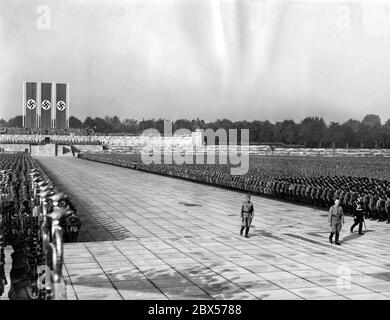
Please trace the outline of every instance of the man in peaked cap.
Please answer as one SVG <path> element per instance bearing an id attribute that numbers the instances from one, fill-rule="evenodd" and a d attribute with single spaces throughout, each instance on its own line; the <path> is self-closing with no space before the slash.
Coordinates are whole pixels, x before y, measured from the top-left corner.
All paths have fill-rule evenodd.
<path id="1" fill-rule="evenodd" d="M 242 224 L 241 228 L 240 233 L 241 237 L 243 234 L 244 228 L 245 230 L 245 237 L 249 239 L 249 235 L 248 235 L 250 227 L 254 214 L 254 209 L 253 204 L 250 200 L 251 198 L 249 194 L 248 194 L 242 204 L 241 211 L 241 218 Z"/>
<path id="2" fill-rule="evenodd" d="M 71 212 L 66 218 L 66 228 L 65 230 L 68 236 L 68 240 L 71 242 L 76 242 L 78 237 L 79 231 L 81 226 L 81 222 L 79 218 L 76 213 L 76 209 L 71 205 L 70 204 L 69 208 Z"/>
<path id="3" fill-rule="evenodd" d="M 359 234 L 363 236 L 362 227 L 364 220 L 364 211 L 363 209 L 364 205 L 362 197 L 359 195 L 356 201 L 355 200 L 353 204 L 354 210 L 353 215 L 354 219 L 354 223 L 351 227 L 350 229 L 351 233 L 353 233 L 353 229 L 358 225 L 359 225 Z"/>
<path id="4" fill-rule="evenodd" d="M 329 223 L 331 228 L 331 232 L 329 238 L 329 242 L 333 244 L 333 237 L 334 233 L 336 235 L 335 240 L 335 244 L 338 245 L 342 245 L 339 241 L 339 234 L 344 223 L 344 214 L 342 208 L 339 204 L 339 199 L 336 199 L 334 205 L 330 207 L 329 211 L 328 220 Z"/>

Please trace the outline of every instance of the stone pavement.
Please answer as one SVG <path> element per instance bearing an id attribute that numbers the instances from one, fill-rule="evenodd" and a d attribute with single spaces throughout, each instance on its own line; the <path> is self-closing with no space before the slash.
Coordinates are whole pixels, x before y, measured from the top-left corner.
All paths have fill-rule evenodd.
<path id="1" fill-rule="evenodd" d="M 238 192 L 74 158 L 37 158 L 59 187 L 65 190 L 75 202 L 83 224 L 79 243 L 65 245 L 65 270 L 68 299 L 360 299 L 390 299 L 390 224 L 367 221 L 367 233 L 362 236 L 348 231 L 353 219 L 348 216 L 341 234 L 342 246 L 331 245 L 328 241 L 327 212 L 253 196 L 255 215 L 249 239 L 239 236 L 240 223 L 239 214 L 243 194 Z"/>

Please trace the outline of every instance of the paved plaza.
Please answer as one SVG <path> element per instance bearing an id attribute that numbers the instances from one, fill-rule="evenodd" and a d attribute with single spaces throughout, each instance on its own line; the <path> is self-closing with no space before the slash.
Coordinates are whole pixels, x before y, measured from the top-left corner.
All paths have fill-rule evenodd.
<path id="1" fill-rule="evenodd" d="M 390 299 L 390 224 L 367 221 L 367 233 L 362 236 L 348 231 L 353 219 L 346 216 L 346 224 L 341 233 L 342 247 L 328 243 L 329 230 L 327 220 L 327 212 L 253 196 L 255 215 L 249 239 L 240 236 L 240 209 L 244 194 L 239 192 L 75 158 L 42 157 L 37 159 L 59 188 L 65 191 L 75 204 L 83 224 L 78 244 L 65 244 L 65 272 L 68 299 L 348 299 Z M 7 261 L 8 274 L 11 260 L 8 254 Z"/>

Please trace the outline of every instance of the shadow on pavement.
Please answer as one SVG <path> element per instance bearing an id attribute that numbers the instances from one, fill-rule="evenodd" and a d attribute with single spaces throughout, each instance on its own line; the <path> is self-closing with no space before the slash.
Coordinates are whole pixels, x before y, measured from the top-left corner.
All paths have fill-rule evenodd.
<path id="1" fill-rule="evenodd" d="M 354 233 L 352 233 L 346 236 L 342 239 L 342 242 L 347 242 L 355 239 L 360 237 L 364 237 L 364 233 L 375 232 L 374 230 L 368 230 L 364 231 L 363 229 L 363 235 L 361 235 L 357 232 L 359 231 L 354 231 Z"/>
<path id="2" fill-rule="evenodd" d="M 77 242 L 86 242 L 109 241 L 123 240 L 132 236 L 132 234 L 127 229 L 123 227 L 108 215 L 96 209 L 99 208 L 92 203 L 81 199 L 64 184 L 61 183 L 58 179 L 58 174 L 52 171 L 41 162 L 39 162 L 41 167 L 43 168 L 55 185 L 63 191 L 75 205 L 77 212 L 82 224 Z"/>
<path id="3" fill-rule="evenodd" d="M 176 270 L 165 271 L 158 268 L 148 268 L 146 272 L 147 280 L 139 270 L 135 271 L 134 266 L 128 267 L 118 267 L 116 271 L 105 272 L 110 279 L 102 281 L 101 274 L 75 275 L 71 276 L 72 282 L 76 287 L 76 296 L 78 291 L 77 287 L 81 286 L 86 290 L 81 292 L 82 295 L 86 295 L 96 293 L 112 292 L 113 288 L 117 290 L 125 300 L 140 299 L 147 299 L 153 295 L 163 295 L 169 299 L 175 300 L 180 299 L 188 300 L 195 299 L 220 299 L 224 300 L 237 298 L 241 299 L 256 298 L 244 290 L 263 285 L 263 289 L 266 290 L 273 284 L 267 282 L 261 283 L 247 283 L 235 284 L 231 282 L 240 278 L 237 276 L 230 277 L 228 280 L 216 274 L 210 269 L 200 269 L 195 267 L 181 268 Z M 234 272 L 234 268 L 219 269 L 218 273 L 222 275 L 225 273 Z M 211 269 L 220 265 L 216 264 L 210 266 Z"/>

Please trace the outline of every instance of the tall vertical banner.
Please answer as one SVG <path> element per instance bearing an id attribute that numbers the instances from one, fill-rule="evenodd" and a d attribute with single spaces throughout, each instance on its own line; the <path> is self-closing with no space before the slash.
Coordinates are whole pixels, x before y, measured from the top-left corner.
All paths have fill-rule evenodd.
<path id="1" fill-rule="evenodd" d="M 63 83 L 56 83 L 56 114 L 55 119 L 56 129 L 63 129 L 67 128 L 67 111 L 68 107 L 67 94 L 67 84 Z"/>
<path id="2" fill-rule="evenodd" d="M 25 119 L 25 127 L 28 128 L 36 128 L 37 126 L 37 83 L 35 82 L 25 82 L 25 95 L 24 99 L 25 103 L 24 109 Z"/>
<path id="3" fill-rule="evenodd" d="M 52 118 L 52 84 L 50 83 L 41 83 L 41 123 L 40 127 L 43 128 L 51 128 Z"/>

